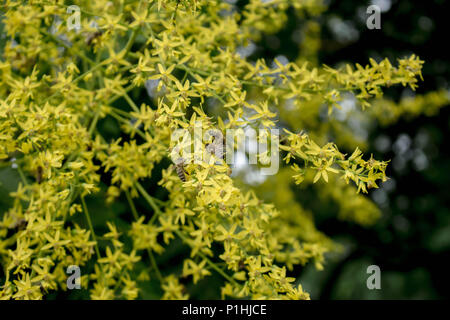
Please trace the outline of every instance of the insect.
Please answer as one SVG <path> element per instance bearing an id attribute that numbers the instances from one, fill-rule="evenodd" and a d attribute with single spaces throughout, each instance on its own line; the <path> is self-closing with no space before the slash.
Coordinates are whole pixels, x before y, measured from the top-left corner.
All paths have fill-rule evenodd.
<path id="1" fill-rule="evenodd" d="M 226 147 L 222 146 L 222 147 L 218 144 L 213 143 L 206 145 L 206 151 L 207 151 L 212 154 L 213 154 L 219 159 L 224 159 L 225 156 L 224 149 Z"/>
<path id="2" fill-rule="evenodd" d="M 183 158 L 179 158 L 176 163 L 175 168 L 177 174 L 181 181 L 186 182 L 186 172 L 184 168 L 184 160 Z"/>
<path id="3" fill-rule="evenodd" d="M 8 228 L 12 229 L 23 230 L 27 227 L 28 223 L 24 218 L 19 218 L 21 219 L 18 219 Z"/>
<path id="4" fill-rule="evenodd" d="M 86 40 L 86 45 L 90 46 L 94 40 L 103 34 L 102 31 L 97 31 L 92 33 L 91 33 L 87 35 Z"/>
<path id="5" fill-rule="evenodd" d="M 223 135 L 222 133 L 217 131 L 212 130 L 208 133 L 214 137 L 214 138 L 213 142 L 206 145 L 206 151 L 210 153 L 215 155 L 219 160 L 221 160 L 225 161 L 226 158 L 227 144 L 225 139 L 223 139 Z M 227 173 L 230 177 L 232 173 L 232 168 L 228 168 Z"/>
<path id="6" fill-rule="evenodd" d="M 43 173 L 43 168 L 40 166 L 38 166 L 36 174 L 36 180 L 39 185 L 42 181 Z"/>
<path id="7" fill-rule="evenodd" d="M 210 153 L 215 155 L 218 159 L 225 159 L 226 151 L 226 142 L 223 138 L 223 134 L 219 131 L 211 130 L 208 133 L 214 138 L 213 142 L 209 144 L 206 146 L 206 150 Z"/>

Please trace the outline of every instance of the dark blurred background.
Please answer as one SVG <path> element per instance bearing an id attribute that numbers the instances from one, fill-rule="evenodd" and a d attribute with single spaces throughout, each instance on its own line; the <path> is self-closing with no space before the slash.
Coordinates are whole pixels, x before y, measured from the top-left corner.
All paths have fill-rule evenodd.
<path id="1" fill-rule="evenodd" d="M 450 293 L 446 287 L 450 280 L 450 211 L 449 207 L 450 159 L 448 135 L 450 126 L 450 108 L 443 106 L 438 115 L 430 117 L 425 116 L 403 119 L 389 126 L 373 125 L 367 133 L 369 147 L 364 154 L 372 153 L 376 159 L 391 160 L 387 173 L 391 179 L 369 195 L 382 211 L 382 217 L 374 226 L 364 227 L 338 219 L 332 204 L 308 204 L 299 192 L 298 197 L 303 206 L 313 211 L 317 228 L 335 240 L 345 245 L 344 253 L 329 255 L 323 271 L 317 271 L 312 264 L 300 271 L 299 281 L 310 294 L 312 299 L 435 299 L 450 298 Z M 442 89 L 449 90 L 449 64 L 447 45 L 450 26 L 448 1 L 442 0 L 413 1 L 407 0 L 377 0 L 365 1 L 343 0 L 327 0 L 328 10 L 318 17 L 313 18 L 321 27 L 321 39 L 317 65 L 339 66 L 343 62 L 367 64 L 370 56 L 379 62 L 386 56 L 393 64 L 398 60 L 414 53 L 424 60 L 423 77 L 416 92 L 401 87 L 391 88 L 385 91 L 385 97 L 397 101 L 406 96 L 412 96 Z M 303 45 L 297 34 L 305 22 L 291 14 L 285 26 L 278 34 L 265 36 L 257 46 L 256 55 L 268 60 L 285 56 L 290 62 L 298 57 L 298 47 Z M 368 290 L 366 285 L 368 265 L 377 264 L 381 270 L 381 290 Z M 381 8 L 381 30 L 369 30 L 366 25 L 367 7 L 373 4 Z M 237 1 L 238 6 L 245 5 L 246 1 Z"/>
<path id="2" fill-rule="evenodd" d="M 392 179 L 370 195 L 382 210 L 382 218 L 372 227 L 366 228 L 331 217 L 328 213 L 315 211 L 315 219 L 318 230 L 347 245 L 344 254 L 329 257 L 325 271 L 316 271 L 312 266 L 305 268 L 299 280 L 314 299 L 433 299 L 450 298 L 450 293 L 446 287 L 450 280 L 449 270 L 450 246 L 450 212 L 449 207 L 450 160 L 449 145 L 450 109 L 444 107 L 436 117 L 421 116 L 408 120 L 403 119 L 388 127 L 376 126 L 369 131 L 369 149 L 366 154 L 373 153 L 376 159 L 392 159 L 387 174 Z M 426 62 L 423 70 L 424 82 L 420 82 L 417 95 L 442 88 L 448 89 L 449 67 L 447 46 L 449 27 L 448 6 L 444 0 L 411 1 L 405 0 L 352 1 L 347 0 L 329 1 L 329 8 L 324 16 L 319 18 L 322 29 L 322 43 L 318 62 L 333 66 L 342 61 L 367 63 L 369 56 L 377 60 L 387 56 L 392 62 L 413 52 Z M 369 30 L 366 26 L 366 7 L 371 4 L 377 4 L 381 10 L 381 30 Z M 381 290 L 368 290 L 366 286 L 367 268 L 371 263 L 381 267 Z M 407 90 L 401 88 L 386 92 L 390 98 L 397 100 L 406 94 L 413 94 Z"/>

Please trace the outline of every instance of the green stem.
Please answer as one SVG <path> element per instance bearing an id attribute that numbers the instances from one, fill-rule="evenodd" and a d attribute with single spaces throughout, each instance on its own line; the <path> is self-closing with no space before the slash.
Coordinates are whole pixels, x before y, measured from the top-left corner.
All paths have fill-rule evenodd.
<path id="1" fill-rule="evenodd" d="M 151 264 L 155 272 L 160 283 L 164 283 L 164 280 L 161 273 L 160 272 L 153 254 L 150 249 L 147 250 L 151 263 Z"/>
<path id="2" fill-rule="evenodd" d="M 118 94 L 113 97 L 108 101 L 107 100 L 107 105 L 109 105 L 116 101 L 118 99 L 122 97 L 123 95 L 123 93 L 119 94 Z M 126 93 L 130 91 L 130 90 L 134 88 L 134 84 L 130 84 L 127 88 L 124 89 L 124 93 Z"/>
<path id="3" fill-rule="evenodd" d="M 136 29 L 133 29 L 132 33 L 124 49 L 122 50 L 125 50 L 125 55 L 123 56 L 126 56 L 130 50 L 135 40 L 138 33 L 138 28 L 134 28 Z"/>
<path id="4" fill-rule="evenodd" d="M 98 244 L 94 230 L 90 216 L 87 206 L 85 202 L 84 196 L 80 196 L 83 208 L 86 218 L 88 224 L 92 235 L 93 240 L 95 243 L 95 248 L 96 254 L 98 259 L 101 259 L 101 257 L 99 249 Z"/>
<path id="5" fill-rule="evenodd" d="M 148 253 L 151 265 L 155 272 L 160 283 L 161 283 L 165 282 L 158 267 L 155 259 L 153 254 L 150 249 L 147 249 L 147 253 Z M 139 214 L 138 214 L 131 196 L 128 190 L 126 190 L 125 193 L 126 197 L 128 201 L 135 220 L 137 221 L 139 218 Z"/>
<path id="6" fill-rule="evenodd" d="M 66 222 L 67 216 L 70 210 L 71 203 L 75 200 L 78 195 L 78 189 L 76 185 L 78 184 L 78 178 L 76 178 L 76 181 L 75 186 L 71 186 L 70 189 L 69 199 L 67 203 L 67 208 L 64 213 L 63 220 L 64 224 Z"/>
<path id="7" fill-rule="evenodd" d="M 223 277 L 231 283 L 236 286 L 239 286 L 237 282 L 231 277 L 227 274 L 218 266 L 212 261 L 203 253 L 199 251 L 198 254 L 202 259 L 206 260 L 207 264 Z M 183 235 L 181 231 L 177 230 L 174 231 L 182 241 L 191 246 L 189 242 L 185 236 Z"/>
<path id="8" fill-rule="evenodd" d="M 139 216 L 135 207 L 134 203 L 130 194 L 128 190 L 125 190 L 125 194 L 131 209 L 133 216 L 136 221 L 139 219 Z"/>
<path id="9" fill-rule="evenodd" d="M 111 109 L 111 110 L 107 113 L 118 121 L 128 125 L 130 124 L 129 120 L 126 119 L 117 114 Z M 137 128 L 133 128 L 139 136 L 145 140 L 147 139 L 146 135 L 139 129 Z"/>
<path id="10" fill-rule="evenodd" d="M 23 183 L 27 186 L 28 186 L 28 182 L 19 164 L 15 164 L 17 165 L 17 169 Z"/>
<path id="11" fill-rule="evenodd" d="M 135 184 L 137 188 L 149 204 L 152 208 L 154 210 L 154 214 L 151 219 L 150 222 L 152 224 L 158 215 L 162 215 L 162 213 L 159 207 L 158 207 L 153 199 L 146 191 L 139 182 L 136 182 Z"/>
<path id="12" fill-rule="evenodd" d="M 135 112 L 139 113 L 139 108 L 137 106 L 125 91 L 123 95 L 123 96 L 128 103 L 133 109 Z"/>
<path id="13" fill-rule="evenodd" d="M 107 60 L 104 60 L 79 76 L 73 80 L 72 80 L 71 84 L 75 84 L 82 79 L 88 74 L 98 69 L 104 65 L 105 63 L 106 65 Z M 51 95 L 44 100 L 43 103 L 44 104 L 59 93 L 62 91 L 57 91 Z"/>
<path id="14" fill-rule="evenodd" d="M 94 117 L 91 123 L 88 131 L 89 137 L 91 136 L 96 127 L 96 125 L 98 121 L 100 113 L 100 112 L 98 109 L 95 113 Z"/>

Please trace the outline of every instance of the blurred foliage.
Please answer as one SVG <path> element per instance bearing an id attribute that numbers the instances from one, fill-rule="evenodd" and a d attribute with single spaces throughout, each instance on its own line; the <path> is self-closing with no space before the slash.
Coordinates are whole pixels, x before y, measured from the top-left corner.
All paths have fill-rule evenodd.
<path id="1" fill-rule="evenodd" d="M 309 267 L 302 273 L 300 279 L 313 298 L 332 299 L 438 299 L 450 297 L 446 285 L 450 279 L 447 271 L 450 252 L 450 206 L 448 193 L 450 162 L 448 135 L 450 126 L 450 112 L 447 107 L 438 111 L 433 109 L 433 103 L 427 103 L 427 109 L 433 117 L 413 116 L 413 112 L 395 123 L 381 121 L 373 124 L 368 131 L 368 152 L 372 152 L 376 158 L 393 159 L 386 173 L 391 179 L 371 195 L 382 211 L 382 218 L 373 227 L 366 229 L 334 219 L 330 215 L 330 206 L 323 210 L 315 205 L 316 221 L 319 229 L 346 244 L 345 255 L 330 258 L 330 263 L 324 272 L 318 273 Z M 323 29 L 323 43 L 319 61 L 332 65 L 349 59 L 364 60 L 367 56 L 378 57 L 395 57 L 415 52 L 426 60 L 423 71 L 424 81 L 415 94 L 407 90 L 391 90 L 384 95 L 395 101 L 411 101 L 419 95 L 434 90 L 441 90 L 448 95 L 450 64 L 443 40 L 447 38 L 448 20 L 445 13 L 449 10 L 447 1 L 414 1 L 392 0 L 367 2 L 367 4 L 345 1 L 332 1 L 323 22 L 328 27 Z M 382 12 L 382 30 L 368 30 L 365 26 L 365 7 L 370 4 L 378 4 L 387 11 Z M 381 267 L 382 290 L 369 291 L 366 287 L 366 267 L 372 263 Z M 351 38 L 340 39 L 335 28 L 342 23 L 351 30 Z M 381 103 L 377 105 L 383 109 L 371 109 L 386 114 L 391 105 Z"/>

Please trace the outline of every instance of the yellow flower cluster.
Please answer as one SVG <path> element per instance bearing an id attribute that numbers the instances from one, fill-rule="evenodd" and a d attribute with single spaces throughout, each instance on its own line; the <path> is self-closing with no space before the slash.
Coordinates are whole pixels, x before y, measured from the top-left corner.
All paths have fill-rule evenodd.
<path id="1" fill-rule="evenodd" d="M 1 8 L 6 39 L 0 62 L 0 169 L 19 174 L 21 181 L 10 193 L 11 207 L 0 215 L 0 263 L 4 276 L 0 281 L 0 299 L 41 299 L 48 293 L 66 289 L 67 266 L 78 265 L 85 271 L 80 281 L 92 299 L 135 299 L 140 297 L 142 284 L 155 279 L 163 292 L 161 299 L 185 299 L 190 296 L 181 279 L 190 279 L 194 283 L 215 273 L 224 278 L 223 288 L 216 290 L 224 297 L 266 299 L 309 299 L 300 284 L 286 273 L 295 267 L 313 261 L 318 269 L 323 267 L 325 253 L 338 247 L 315 228 L 312 215 L 297 202 L 290 187 L 291 176 L 298 183 L 329 182 L 317 192 L 319 197 L 332 198 L 339 202 L 342 218 L 369 225 L 379 216 L 378 209 L 358 191 L 366 192 L 385 179 L 386 162 L 364 157 L 358 148 L 349 156 L 339 151 L 335 143 L 328 142 L 330 131 L 342 138 L 346 133 L 343 125 L 332 119 L 333 111 L 338 108 L 344 94 L 354 94 L 363 108 L 369 107 L 373 98 L 382 97 L 382 88 L 394 85 L 410 86 L 414 90 L 421 75 L 422 60 L 415 56 L 399 60 L 395 67 L 387 60 L 337 69 L 316 66 L 317 38 L 321 27 L 315 22 L 307 23 L 304 32 L 309 46 L 302 45 L 298 61 L 283 63 L 277 60 L 271 66 L 264 60 L 251 61 L 239 53 L 239 49 L 283 27 L 289 7 L 302 17 L 319 15 L 326 8 L 321 0 L 296 1 L 282 0 L 266 1 L 250 0 L 241 11 L 229 2 L 214 0 L 125 0 L 73 1 L 80 9 L 80 29 L 69 29 L 67 8 L 62 0 L 5 1 Z M 166 190 L 168 198 L 158 198 L 143 187 L 142 181 L 155 176 L 154 170 L 169 158 L 174 146 L 171 134 L 181 128 L 194 132 L 195 123 L 200 121 L 204 129 L 285 128 L 280 144 L 287 166 L 269 180 L 278 186 L 274 195 L 263 185 L 253 190 L 231 175 L 229 165 L 219 161 L 189 163 L 183 168 L 187 181 L 181 181 L 173 164 L 162 170 L 158 185 Z M 100 197 L 105 205 L 115 203 L 122 194 L 126 197 L 133 223 L 124 226 L 110 217 L 102 217 L 102 210 L 89 210 L 85 197 Z M 163 255 L 173 239 L 179 239 L 190 249 L 178 272 L 170 274 L 159 268 L 154 254 Z M 108 142 L 99 130 L 99 121 L 115 121 L 121 128 L 121 136 Z M 392 118 L 408 112 L 420 113 L 426 103 L 418 101 L 418 109 L 409 102 L 402 102 Z M 147 104 L 135 105 L 136 96 L 150 83 L 154 85 Z M 100 237 L 91 220 L 93 213 L 109 231 Z M 134 202 L 137 197 L 148 203 L 148 212 L 139 212 Z M 322 104 L 328 105 L 330 121 L 319 121 Z M 148 266 L 142 273 L 136 272 L 138 262 Z M 439 97 L 428 96 L 441 106 Z M 347 133 L 349 145 L 356 140 Z M 371 109 L 383 108 L 378 101 Z M 107 192 L 101 194 L 106 182 Z"/>

